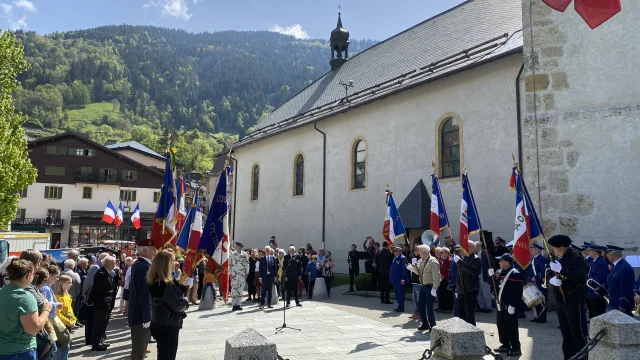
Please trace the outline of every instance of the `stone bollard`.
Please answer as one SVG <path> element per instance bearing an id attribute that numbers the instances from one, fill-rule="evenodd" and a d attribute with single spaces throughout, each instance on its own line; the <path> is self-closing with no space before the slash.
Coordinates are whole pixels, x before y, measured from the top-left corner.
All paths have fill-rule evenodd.
<path id="1" fill-rule="evenodd" d="M 227 339 L 225 349 L 224 360 L 276 360 L 278 356 L 277 353 L 276 344 L 252 328 L 248 328 Z"/>
<path id="2" fill-rule="evenodd" d="M 325 279 L 321 277 L 317 277 L 315 281 L 314 289 L 313 294 L 313 300 L 323 300 L 328 298 L 328 295 L 326 290 L 326 286 Z"/>
<path id="3" fill-rule="evenodd" d="M 605 329 L 604 335 L 598 343 L 589 353 L 588 360 L 636 360 L 640 359 L 640 322 L 616 309 L 591 319 L 589 332 L 590 337 L 594 338 L 599 331 Z"/>
<path id="4" fill-rule="evenodd" d="M 431 333 L 431 345 L 435 344 L 439 339 L 441 343 L 434 351 L 434 359 L 447 360 L 461 359 L 468 360 L 482 360 L 485 355 L 485 349 L 486 343 L 483 331 L 459 318 L 455 317 L 450 319 L 439 321 L 433 329 Z"/>

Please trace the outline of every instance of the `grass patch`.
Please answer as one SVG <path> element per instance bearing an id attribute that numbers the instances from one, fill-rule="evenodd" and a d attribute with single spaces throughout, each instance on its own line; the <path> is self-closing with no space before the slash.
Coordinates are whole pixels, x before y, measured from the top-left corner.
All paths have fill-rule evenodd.
<path id="1" fill-rule="evenodd" d="M 86 105 L 84 108 L 80 109 L 69 110 L 69 118 L 70 122 L 79 121 L 86 121 L 92 123 L 99 122 L 104 115 L 108 115 L 116 118 L 120 118 L 121 114 L 118 109 L 114 109 L 113 105 L 108 102 L 103 102 L 101 103 L 94 103 Z"/>
<path id="2" fill-rule="evenodd" d="M 334 279 L 332 283 L 332 287 L 344 285 L 349 285 L 350 283 L 349 275 L 341 275 L 335 274 L 334 277 Z"/>

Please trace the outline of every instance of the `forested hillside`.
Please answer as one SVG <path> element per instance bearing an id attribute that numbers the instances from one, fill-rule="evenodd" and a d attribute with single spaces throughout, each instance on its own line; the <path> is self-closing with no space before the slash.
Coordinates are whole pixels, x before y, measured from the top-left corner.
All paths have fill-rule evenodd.
<path id="1" fill-rule="evenodd" d="M 193 34 L 178 30 L 146 26 L 129 26 L 123 25 L 52 34 L 41 36 L 32 32 L 16 32 L 17 39 L 24 45 L 25 58 L 32 67 L 18 77 L 23 87 L 15 93 L 16 110 L 28 116 L 27 126 L 42 129 L 44 133 L 55 133 L 69 129 L 87 133 L 96 141 L 103 143 L 110 139 L 138 141 L 161 152 L 167 131 L 171 131 L 173 142 L 182 139 L 187 146 L 197 139 L 202 140 L 200 146 L 208 146 L 208 153 L 220 150 L 223 146 L 210 135 L 219 133 L 218 138 L 233 135 L 242 136 L 272 109 L 328 71 L 330 54 L 327 41 L 321 40 L 302 40 L 272 32 L 241 32 L 231 31 Z M 351 40 L 350 53 L 355 54 L 371 46 L 375 42 Z M 208 164 L 196 165 L 192 168 L 206 168 Z M 189 164 L 189 159 L 180 159 Z"/>

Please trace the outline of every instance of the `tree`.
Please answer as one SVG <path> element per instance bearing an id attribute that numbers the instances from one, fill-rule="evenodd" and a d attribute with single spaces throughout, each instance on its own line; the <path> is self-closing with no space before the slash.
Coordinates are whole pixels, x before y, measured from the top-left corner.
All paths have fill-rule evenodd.
<path id="1" fill-rule="evenodd" d="M 2 144 L 2 151 L 0 151 L 0 197 L 0 228 L 6 229 L 9 222 L 15 218 L 18 206 L 19 198 L 18 193 L 36 180 L 37 171 L 32 165 L 28 156 L 27 147 L 23 126 L 25 119 L 20 113 L 15 114 L 11 93 L 21 85 L 17 80 L 17 76 L 28 69 L 28 64 L 23 58 L 23 47 L 16 44 L 14 36 L 7 31 L 0 33 L 0 144 Z"/>

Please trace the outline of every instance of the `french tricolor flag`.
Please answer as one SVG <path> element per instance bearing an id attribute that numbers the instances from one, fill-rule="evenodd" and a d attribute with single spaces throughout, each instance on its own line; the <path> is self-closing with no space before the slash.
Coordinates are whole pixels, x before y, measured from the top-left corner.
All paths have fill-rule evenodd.
<path id="1" fill-rule="evenodd" d="M 435 173 L 431 175 L 432 181 L 431 209 L 430 224 L 430 230 L 434 235 L 434 246 L 439 246 L 439 238 L 442 230 L 449 227 L 448 218 L 439 187 L 439 183 L 437 175 Z"/>
<path id="2" fill-rule="evenodd" d="M 131 221 L 135 229 L 140 229 L 141 225 L 140 224 L 140 215 L 139 204 L 138 204 L 135 209 L 131 217 Z"/>
<path id="3" fill-rule="evenodd" d="M 114 220 L 114 223 L 116 227 L 119 227 L 123 222 L 123 206 L 121 202 L 120 202 L 119 206 L 116 212 L 116 216 Z"/>
<path id="4" fill-rule="evenodd" d="M 115 208 L 111 202 L 109 200 L 104 211 L 103 216 L 101 221 L 106 223 L 111 224 L 113 223 L 116 217 L 116 212 Z"/>

